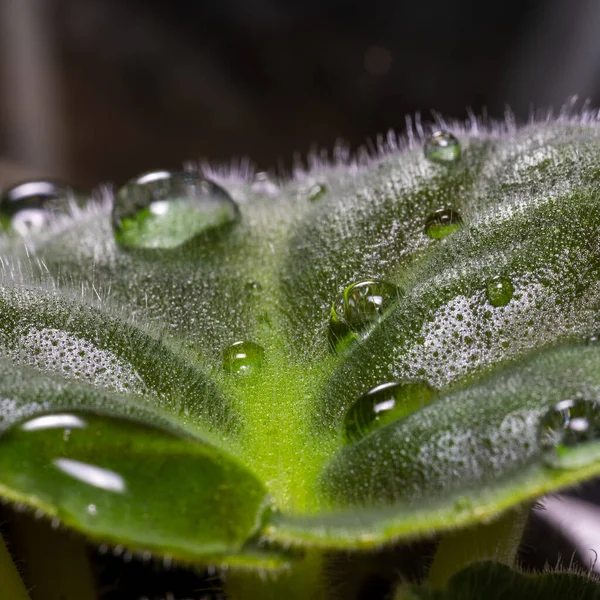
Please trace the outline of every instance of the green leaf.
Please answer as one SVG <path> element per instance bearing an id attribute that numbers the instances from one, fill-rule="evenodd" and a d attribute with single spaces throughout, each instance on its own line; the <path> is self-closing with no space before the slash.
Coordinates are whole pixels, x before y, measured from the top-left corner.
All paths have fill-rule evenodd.
<path id="1" fill-rule="evenodd" d="M 391 536 L 415 537 L 437 529 L 483 521 L 516 504 L 539 497 L 548 492 L 600 473 L 600 443 L 597 438 L 572 448 L 563 450 L 564 454 L 580 455 L 576 469 L 553 469 L 554 450 L 545 450 L 540 444 L 539 422 L 548 409 L 565 398 L 581 398 L 591 402 L 600 402 L 600 345 L 569 345 L 548 350 L 440 398 L 434 403 L 343 448 L 328 465 L 321 476 L 321 486 L 332 505 L 341 508 L 350 505 L 355 509 L 317 517 L 277 517 L 271 535 L 281 539 L 328 545 L 334 538 L 337 544 L 368 546 L 381 543 Z"/>
<path id="2" fill-rule="evenodd" d="M 13 231 L 0 241 L 0 417 L 0 491 L 4 497 L 57 516 L 94 539 L 199 561 L 262 555 L 254 548 L 257 540 L 333 548 L 371 546 L 490 519 L 514 505 L 600 473 L 596 415 L 600 400 L 600 347 L 586 342 L 598 332 L 600 299 L 600 143 L 595 116 L 585 114 L 515 130 L 510 126 L 453 130 L 461 145 L 443 159 L 428 160 L 413 133 L 397 148 L 357 163 L 319 164 L 278 187 L 259 185 L 236 173 L 214 176 L 222 190 L 197 177 L 177 179 L 177 199 L 128 190 L 127 218 L 152 215 L 153 228 L 169 227 L 156 241 L 150 228 L 141 243 L 133 229 L 125 247 L 112 229 L 125 212 L 106 201 L 44 220 L 45 225 L 22 239 Z M 134 481 L 131 498 L 106 489 L 87 496 L 73 477 L 73 463 L 58 462 L 62 475 L 48 479 L 42 466 L 63 458 L 91 464 Z M 549 450 L 543 416 L 559 401 L 587 402 L 590 423 L 586 434 L 566 441 L 556 431 Z M 22 433 L 28 421 L 57 413 L 83 418 L 87 428 L 66 433 L 66 425 L 40 433 Z M 137 498 L 144 496 L 159 527 L 149 532 Z M 181 233 L 176 230 L 190 202 L 198 219 Z M 205 220 L 226 205 L 229 217 Z M 79 509 L 94 504 L 95 519 Z M 197 203 L 211 201 L 208 213 Z"/>
<path id="3" fill-rule="evenodd" d="M 514 600 L 559 600 L 565 598 L 572 600 L 595 600 L 600 598 L 600 589 L 595 578 L 575 573 L 559 572 L 531 575 L 519 573 L 504 565 L 490 562 L 475 563 L 451 577 L 446 589 L 442 591 L 429 591 L 408 586 L 399 588 L 394 596 L 395 600 L 479 600 L 483 598 L 491 600 L 503 600 L 507 598 Z"/>
<path id="4" fill-rule="evenodd" d="M 185 561 L 226 561 L 242 566 L 259 565 L 263 568 L 278 568 L 282 561 L 276 557 L 245 551 L 246 541 L 258 530 L 270 507 L 264 486 L 244 468 L 222 452 L 141 405 L 139 399 L 98 390 L 80 383 L 74 383 L 56 375 L 50 378 L 25 367 L 17 368 L 2 361 L 0 390 L 5 416 L 20 423 L 3 432 L 0 459 L 0 494 L 9 500 L 33 507 L 69 526 L 81 530 L 97 541 L 126 545 L 130 550 L 153 551 Z"/>

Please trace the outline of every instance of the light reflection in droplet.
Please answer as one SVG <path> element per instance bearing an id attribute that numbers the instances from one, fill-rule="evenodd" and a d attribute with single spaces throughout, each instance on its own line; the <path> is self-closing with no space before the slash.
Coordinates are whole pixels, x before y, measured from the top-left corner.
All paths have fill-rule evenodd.
<path id="1" fill-rule="evenodd" d="M 26 422 L 22 425 L 21 429 L 25 431 L 31 431 L 47 429 L 64 428 L 82 428 L 86 427 L 86 422 L 81 418 L 72 414 L 49 414 L 32 419 Z"/>
<path id="2" fill-rule="evenodd" d="M 121 475 L 113 471 L 83 462 L 65 458 L 57 458 L 52 463 L 60 470 L 76 479 L 94 487 L 118 493 L 124 492 L 126 487 L 125 481 Z"/>

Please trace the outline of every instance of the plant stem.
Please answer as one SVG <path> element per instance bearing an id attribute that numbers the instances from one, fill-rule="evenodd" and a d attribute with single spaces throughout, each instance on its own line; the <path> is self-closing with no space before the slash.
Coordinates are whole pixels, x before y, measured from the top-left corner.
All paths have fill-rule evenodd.
<path id="1" fill-rule="evenodd" d="M 14 600 L 29 600 L 29 596 L 23 581 L 1 536 L 0 537 L 0 582 L 2 593 L 7 598 Z"/>
<path id="2" fill-rule="evenodd" d="M 476 526 L 451 532 L 445 535 L 440 542 L 429 573 L 428 582 L 433 589 L 442 589 L 453 574 L 472 563 L 480 560 L 491 559 L 510 566 L 514 565 L 520 543 L 530 509 L 529 504 L 510 511 L 488 524 L 480 524 Z"/>
<path id="3" fill-rule="evenodd" d="M 245 571 L 239 570 L 230 572 L 226 577 L 225 588 L 228 600 L 327 600 L 326 583 L 323 574 L 323 566 L 324 558 L 322 552 L 308 551 L 304 557 L 293 562 L 291 570 L 277 574 L 268 574 L 262 579 L 256 571 Z"/>
<path id="4" fill-rule="evenodd" d="M 31 600 L 96 600 L 97 596 L 86 547 L 83 539 L 52 528 L 46 520 L 34 519 L 26 515 L 16 515 L 11 525 L 11 540 L 17 554 L 22 558 L 25 565 L 25 576 L 31 587 Z"/>

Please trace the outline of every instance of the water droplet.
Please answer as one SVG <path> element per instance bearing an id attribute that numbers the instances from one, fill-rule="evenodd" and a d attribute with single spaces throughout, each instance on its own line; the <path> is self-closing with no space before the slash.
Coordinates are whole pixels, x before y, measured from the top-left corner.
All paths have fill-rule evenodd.
<path id="1" fill-rule="evenodd" d="M 426 141 L 424 147 L 425 158 L 435 162 L 447 163 L 456 161 L 460 158 L 461 152 L 460 144 L 456 137 L 450 133 L 442 131 L 437 131 L 430 136 Z"/>
<path id="2" fill-rule="evenodd" d="M 425 232 L 427 236 L 433 239 L 441 239 L 446 237 L 461 228 L 463 224 L 462 218 L 459 213 L 452 209 L 440 209 L 431 214 L 427 219 L 425 225 Z"/>
<path id="3" fill-rule="evenodd" d="M 67 186 L 58 182 L 50 180 L 31 180 L 14 185 L 3 192 L 0 201 L 0 224 L 7 230 L 11 229 L 22 235 L 28 235 L 42 230 L 47 226 L 53 215 L 68 213 L 69 200 L 73 197 L 73 190 Z"/>
<path id="4" fill-rule="evenodd" d="M 514 287 L 510 279 L 498 276 L 494 278 L 488 283 L 486 292 L 488 300 L 492 306 L 497 307 L 506 306 L 512 298 L 514 294 Z"/>
<path id="5" fill-rule="evenodd" d="M 312 185 L 307 189 L 307 194 L 308 200 L 312 202 L 316 202 L 322 198 L 327 192 L 327 187 L 322 184 L 316 183 Z"/>
<path id="6" fill-rule="evenodd" d="M 361 332 L 367 330 L 381 319 L 384 315 L 399 299 L 402 293 L 399 287 L 379 280 L 367 280 L 358 282 L 346 287 L 341 297 L 333 303 L 330 314 L 329 332 L 330 342 L 336 350 L 340 351 Z"/>
<path id="7" fill-rule="evenodd" d="M 0 470 L 4 487 L 56 511 L 65 523 L 79 526 L 90 535 L 107 540 L 130 540 L 140 547 L 160 549 L 165 547 L 192 554 L 208 544 L 212 553 L 240 546 L 255 527 L 258 508 L 266 495 L 262 485 L 214 448 L 162 428 L 129 419 L 82 410 L 45 414 L 14 425 L 0 436 Z M 207 519 L 206 510 L 218 510 L 227 515 L 231 510 L 235 516 L 236 527 L 232 529 L 230 519 Z M 240 509 L 247 501 L 254 505 L 248 514 Z M 64 436 L 66 429 L 71 430 L 67 441 Z"/>
<path id="8" fill-rule="evenodd" d="M 253 293 L 257 293 L 261 292 L 263 288 L 262 287 L 260 283 L 254 280 L 248 280 L 244 285 L 245 288 L 248 292 Z"/>
<path id="9" fill-rule="evenodd" d="M 593 448 L 594 444 L 588 443 L 600 440 L 600 403 L 580 398 L 563 400 L 555 405 L 545 414 L 540 423 L 538 439 L 546 464 L 555 468 L 576 468 L 600 458 L 600 448 Z"/>
<path id="10" fill-rule="evenodd" d="M 144 174 L 130 181 L 120 189 L 116 197 L 112 215 L 115 238 L 121 245 L 138 248 L 174 248 L 205 232 L 234 223 L 239 217 L 238 208 L 227 192 L 221 187 L 197 174 L 180 171 L 157 171 Z"/>
<path id="11" fill-rule="evenodd" d="M 253 192 L 270 196 L 276 196 L 279 192 L 279 188 L 276 183 L 273 182 L 268 173 L 264 172 L 258 172 L 255 176 L 251 188 Z"/>
<path id="12" fill-rule="evenodd" d="M 420 381 L 413 382 L 403 381 L 382 384 L 372 389 L 360 397 L 350 408 L 345 416 L 343 427 L 346 440 L 352 442 L 359 440 L 375 429 L 397 420 L 425 406 L 433 400 L 435 392 L 427 383 Z"/>
<path id="13" fill-rule="evenodd" d="M 254 372 L 260 368 L 264 360 L 264 349 L 257 344 L 247 341 L 238 341 L 225 349 L 223 355 L 223 365 L 226 372 L 236 374 L 249 374 Z"/>

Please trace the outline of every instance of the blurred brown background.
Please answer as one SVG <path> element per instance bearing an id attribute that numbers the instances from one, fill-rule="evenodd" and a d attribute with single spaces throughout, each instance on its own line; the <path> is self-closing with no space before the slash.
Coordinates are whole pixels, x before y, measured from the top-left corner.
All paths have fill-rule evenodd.
<path id="1" fill-rule="evenodd" d="M 354 146 L 391 127 L 403 129 L 405 114 L 433 109 L 452 116 L 465 117 L 467 107 L 501 117 L 508 102 L 521 120 L 527 118 L 529 107 L 559 106 L 571 93 L 600 101 L 600 3 L 595 0 L 506 0 L 500 4 L 467 0 L 394 1 L 314 0 L 218 0 L 187 2 L 180 0 L 0 0 L 0 156 L 85 186 L 108 180 L 119 182 L 145 169 L 180 165 L 184 160 L 205 157 L 218 162 L 246 155 L 262 168 L 291 164 L 294 152 L 306 153 L 312 145 L 330 148 L 339 136 Z"/>

